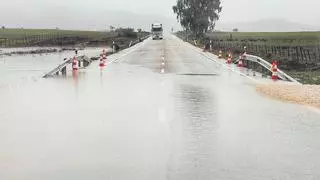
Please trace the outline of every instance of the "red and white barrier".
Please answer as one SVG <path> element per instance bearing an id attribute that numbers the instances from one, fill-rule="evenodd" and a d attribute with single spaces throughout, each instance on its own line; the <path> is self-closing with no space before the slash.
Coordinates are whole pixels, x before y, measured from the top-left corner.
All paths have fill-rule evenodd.
<path id="1" fill-rule="evenodd" d="M 75 56 L 72 61 L 72 69 L 73 71 L 77 71 L 79 68 L 79 62 Z"/>
<path id="2" fill-rule="evenodd" d="M 222 51 L 220 49 L 218 57 L 220 60 L 222 57 Z"/>
<path id="3" fill-rule="evenodd" d="M 244 52 L 240 57 L 238 63 L 238 65 L 236 66 L 240 67 L 244 67 L 244 61 L 246 56 L 246 52 Z"/>
<path id="4" fill-rule="evenodd" d="M 106 63 L 104 59 L 100 58 L 99 67 L 105 67 L 105 63 Z"/>
<path id="5" fill-rule="evenodd" d="M 278 62 L 274 61 L 273 60 L 271 69 L 272 73 L 272 80 L 278 80 L 279 79 L 278 74 L 278 70 L 277 63 Z"/>
<path id="6" fill-rule="evenodd" d="M 101 58 L 103 55 L 106 55 L 106 53 L 105 49 L 103 49 L 101 54 L 100 55 Z"/>
<path id="7" fill-rule="evenodd" d="M 227 58 L 227 62 L 225 63 L 230 64 L 232 63 L 232 55 L 233 54 L 229 53 Z"/>
<path id="8" fill-rule="evenodd" d="M 103 49 L 102 54 L 101 53 L 100 58 L 99 67 L 105 67 L 105 65 L 107 58 L 107 54 L 105 50 L 106 49 Z"/>

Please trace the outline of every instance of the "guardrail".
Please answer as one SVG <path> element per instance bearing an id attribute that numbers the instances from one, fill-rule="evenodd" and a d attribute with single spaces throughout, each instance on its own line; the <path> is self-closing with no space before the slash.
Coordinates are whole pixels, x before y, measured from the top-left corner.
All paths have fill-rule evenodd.
<path id="1" fill-rule="evenodd" d="M 46 78 L 51 77 L 57 75 L 59 75 L 60 71 L 63 75 L 65 75 L 67 71 L 66 70 L 67 66 L 72 63 L 72 58 L 68 59 L 67 59 L 60 64 L 52 70 L 44 75 L 43 78 Z M 86 56 L 80 56 L 76 58 L 78 58 L 79 62 L 79 66 L 81 66 L 81 64 L 80 62 L 83 62 L 83 67 L 86 67 L 90 65 L 92 61 L 93 60 L 97 60 L 100 58 L 98 57 L 94 57 L 90 59 Z M 129 47 L 133 46 L 138 43 L 143 41 L 150 37 L 149 35 L 138 39 L 134 41 L 131 41 Z"/>
<path id="2" fill-rule="evenodd" d="M 71 64 L 72 60 L 72 58 L 70 58 L 64 61 L 55 68 L 49 72 L 44 75 L 43 78 L 46 78 L 51 77 L 55 75 L 59 75 L 59 71 L 60 72 L 65 75 L 67 71 L 66 70 L 68 69 L 66 69 L 69 64 Z M 78 57 L 77 57 L 79 61 L 79 66 L 81 66 L 81 65 L 80 61 L 81 62 L 83 63 L 83 67 L 85 67 L 89 66 L 92 61 L 91 59 L 90 59 L 86 56 L 80 56 Z"/>
<path id="3" fill-rule="evenodd" d="M 129 47 L 133 46 L 145 40 L 151 36 L 149 35 L 143 37 L 141 38 L 137 38 L 139 39 L 130 42 Z"/>
<path id="4" fill-rule="evenodd" d="M 269 62 L 265 60 L 260 57 L 253 55 L 248 54 L 245 56 L 245 60 L 248 61 L 249 61 L 260 64 L 263 67 L 269 71 L 272 72 L 271 68 L 272 66 Z M 286 81 L 290 81 L 298 84 L 302 84 L 300 83 L 296 80 L 279 69 L 278 70 L 278 74 L 279 78 Z M 239 61 L 238 59 L 237 61 Z"/>
<path id="5" fill-rule="evenodd" d="M 64 71 L 65 71 L 67 64 L 68 66 L 71 62 L 72 60 L 71 58 L 67 60 L 60 64 L 55 68 L 43 76 L 43 78 L 46 78 L 51 77 L 58 74 L 61 70 L 61 72 Z"/>

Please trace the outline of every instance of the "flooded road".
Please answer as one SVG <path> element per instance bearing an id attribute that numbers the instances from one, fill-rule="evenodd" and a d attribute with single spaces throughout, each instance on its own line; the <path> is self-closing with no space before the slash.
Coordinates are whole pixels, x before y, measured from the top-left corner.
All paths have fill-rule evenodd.
<path id="1" fill-rule="evenodd" d="M 29 82 L 39 81 L 43 75 L 51 70 L 56 66 L 62 62 L 66 58 L 70 58 L 75 55 L 75 51 L 65 51 L 59 53 L 37 54 L 18 55 L 6 56 L 0 56 L 0 89 L 5 87 L 12 86 L 20 86 L 21 84 L 25 84 Z M 102 48 L 87 48 L 87 49 L 79 51 L 79 55 L 85 55 L 89 57 L 96 56 L 100 53 Z M 2 51 L 8 51 L 11 49 L 6 49 Z M 18 50 L 23 51 L 23 48 Z M 17 48 L 10 50 L 15 50 L 19 48 Z M 27 47 L 26 50 L 30 50 Z"/>
<path id="2" fill-rule="evenodd" d="M 104 69 L 99 69 L 96 61 L 90 67 L 75 74 L 69 72 L 67 77 L 41 79 L 39 75 L 54 66 L 56 62 L 22 58 L 23 61 L 36 63 L 33 67 L 40 71 L 31 71 L 10 73 L 15 83 L 18 78 L 23 85 L 0 88 L 0 179 L 21 180 L 68 180 L 72 179 L 83 180 L 128 180 L 210 180 L 239 180 L 250 179 L 259 180 L 272 179 L 311 180 L 320 178 L 320 142 L 317 138 L 320 134 L 320 115 L 306 107 L 269 99 L 256 92 L 252 81 L 231 71 L 195 52 L 192 48 L 171 36 L 162 41 L 148 40 L 121 53 L 109 57 L 110 64 Z M 24 67 L 24 63 L 17 56 L 16 63 L 1 67 L 1 82 L 13 83 L 3 76 L 8 74 L 5 70 Z M 33 76 L 35 81 L 26 81 L 20 78 Z"/>

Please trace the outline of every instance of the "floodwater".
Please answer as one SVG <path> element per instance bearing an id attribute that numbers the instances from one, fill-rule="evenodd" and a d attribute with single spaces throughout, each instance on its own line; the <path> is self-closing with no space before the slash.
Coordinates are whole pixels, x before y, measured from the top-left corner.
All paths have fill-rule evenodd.
<path id="1" fill-rule="evenodd" d="M 70 51 L 67 51 L 59 53 L 37 54 L 18 55 L 6 56 L 0 56 L 0 88 L 8 87 L 13 86 L 18 86 L 26 83 L 31 81 L 32 82 L 41 80 L 41 78 L 45 73 L 50 71 L 64 60 L 64 58 L 70 58 L 74 56 L 76 52 Z M 89 57 L 98 56 L 102 49 L 103 48 L 87 48 L 87 49 L 79 51 L 79 55 L 85 55 Z M 9 48 L 12 50 L 17 50 L 17 48 Z M 19 48 L 20 51 L 23 51 L 23 49 Z M 26 48 L 26 50 L 30 50 L 30 48 Z"/>
<path id="2" fill-rule="evenodd" d="M 207 59 L 187 45 L 169 35 L 164 41 L 147 40 L 119 54 L 108 57 L 109 64 L 103 69 L 98 68 L 98 62 L 93 63 L 90 67 L 77 73 L 68 72 L 68 77 L 41 79 L 41 75 L 70 54 L 41 56 L 8 57 L 1 65 L 1 83 L 19 84 L 0 88 L 0 179 L 21 180 L 68 180 L 72 179 L 113 180 L 193 180 L 198 179 L 237 180 L 250 179 L 259 180 L 274 179 L 311 180 L 320 178 L 320 142 L 317 138 L 320 134 L 320 114 L 306 107 L 269 99 L 256 92 L 251 80 Z M 23 72 L 9 70 L 14 68 L 25 69 Z M 22 78 L 33 77 L 31 82 Z"/>

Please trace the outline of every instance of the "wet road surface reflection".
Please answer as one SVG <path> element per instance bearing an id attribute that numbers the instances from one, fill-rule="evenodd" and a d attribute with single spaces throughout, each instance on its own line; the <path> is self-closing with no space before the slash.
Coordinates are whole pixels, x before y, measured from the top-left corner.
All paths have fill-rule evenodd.
<path id="1" fill-rule="evenodd" d="M 33 82 L 26 81 L 21 85 L 10 88 L 0 88 L 0 179 L 21 180 L 68 180 L 72 179 L 83 180 L 89 179 L 98 180 L 112 179 L 119 180 L 167 180 L 204 180 L 283 179 L 298 180 L 319 179 L 320 155 L 320 144 L 317 138 L 320 134 L 320 120 L 318 114 L 305 107 L 268 99 L 257 93 L 249 80 L 220 67 L 192 51 L 173 38 L 168 38 L 164 41 L 149 41 L 128 55 L 103 69 L 98 68 L 98 63 L 93 63 L 90 67 L 75 74 L 69 73 L 67 77 L 50 78 L 45 80 L 40 78 Z M 165 61 L 164 74 L 159 70 Z"/>
<path id="2" fill-rule="evenodd" d="M 173 144 L 172 151 L 173 153 L 170 165 L 171 165 L 170 170 L 173 176 L 169 179 L 210 179 L 210 170 L 215 158 L 211 155 L 215 147 L 214 145 L 215 137 L 218 128 L 216 110 L 214 100 L 211 93 L 207 89 L 189 84 L 181 84 L 177 90 L 175 95 L 176 103 L 176 109 L 178 113 L 176 119 L 177 121 L 172 130 L 174 133 L 176 129 L 180 129 L 181 132 L 175 134 L 179 139 L 175 140 Z"/>

